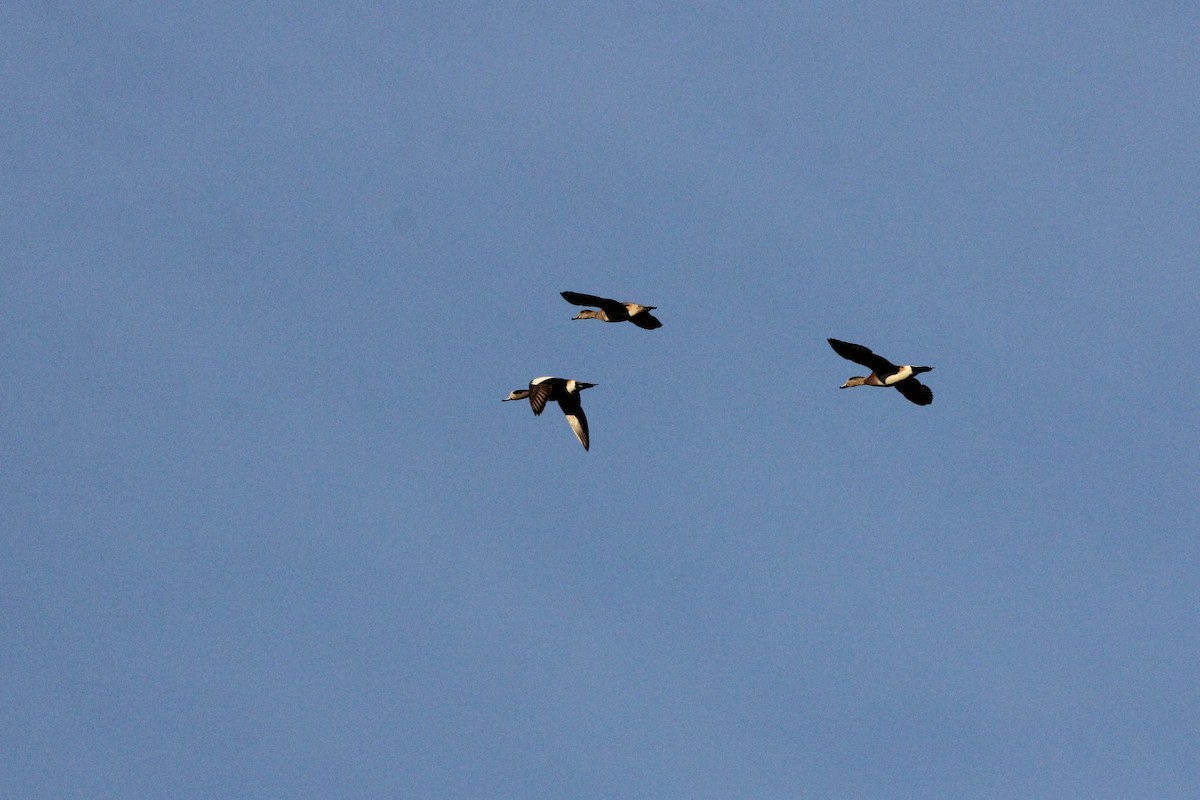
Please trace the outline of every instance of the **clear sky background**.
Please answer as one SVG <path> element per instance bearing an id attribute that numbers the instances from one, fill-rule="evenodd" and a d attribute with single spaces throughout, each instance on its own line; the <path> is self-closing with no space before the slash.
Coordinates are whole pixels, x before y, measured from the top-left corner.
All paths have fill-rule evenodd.
<path id="1" fill-rule="evenodd" d="M 1200 11 L 1194 3 L 942 4 L 845 3 L 81 3 L 14 1 L 0 8 L 0 796 L 19 798 L 1196 798 L 1200 780 L 1200 384 L 1194 370 L 1200 323 Z M 862 343 L 899 362 L 932 365 L 933 406 L 918 408 L 890 390 L 837 388 L 860 370 L 828 349 L 828 336 Z M 593 450 L 585 454 L 559 414 L 499 400 L 540 374 L 584 379 Z M 572 320 L 566 288 L 659 306 L 660 331 Z"/>

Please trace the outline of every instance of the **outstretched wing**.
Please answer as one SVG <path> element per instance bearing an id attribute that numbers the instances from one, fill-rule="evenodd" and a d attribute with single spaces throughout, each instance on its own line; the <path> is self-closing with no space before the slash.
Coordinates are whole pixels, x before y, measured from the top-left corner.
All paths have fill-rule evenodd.
<path id="1" fill-rule="evenodd" d="M 590 306 L 603 309 L 610 318 L 622 319 L 628 316 L 628 311 L 624 304 L 614 300 L 593 295 L 574 292 L 564 291 L 560 295 L 570 303 L 581 306 Z"/>
<path id="2" fill-rule="evenodd" d="M 829 338 L 827 341 L 837 354 L 846 359 L 867 367 L 878 376 L 884 376 L 896 372 L 898 367 L 885 358 L 874 353 L 864 346 Z"/>
<path id="3" fill-rule="evenodd" d="M 587 420 L 582 408 L 578 395 L 568 395 L 558 401 L 568 423 L 585 450 L 589 450 L 589 433 Z"/>
<path id="4" fill-rule="evenodd" d="M 553 392 L 554 388 L 554 379 L 549 377 L 535 379 L 529 386 L 529 399 L 534 415 L 540 415 Z"/>
<path id="5" fill-rule="evenodd" d="M 662 327 L 662 323 L 647 311 L 642 311 L 630 317 L 631 322 L 641 328 L 651 330 Z"/>
<path id="6" fill-rule="evenodd" d="M 931 404 L 933 400 L 933 394 L 930 388 L 914 378 L 908 378 L 895 384 L 894 387 L 907 399 L 915 404 L 923 406 Z"/>

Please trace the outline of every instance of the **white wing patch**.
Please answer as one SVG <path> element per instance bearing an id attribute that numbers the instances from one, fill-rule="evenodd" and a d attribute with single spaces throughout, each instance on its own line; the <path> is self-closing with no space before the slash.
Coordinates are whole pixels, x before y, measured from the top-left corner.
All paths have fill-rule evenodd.
<path id="1" fill-rule="evenodd" d="M 589 450 L 589 441 L 586 420 L 581 411 L 579 414 L 566 413 L 565 415 L 568 423 L 585 450 Z"/>

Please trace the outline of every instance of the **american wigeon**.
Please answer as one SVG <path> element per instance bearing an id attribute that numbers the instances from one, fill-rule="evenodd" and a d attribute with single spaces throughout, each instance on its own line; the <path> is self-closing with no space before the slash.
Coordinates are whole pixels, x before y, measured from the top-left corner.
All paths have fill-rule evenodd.
<path id="1" fill-rule="evenodd" d="M 656 329 L 662 326 L 661 322 L 649 313 L 657 307 L 626 303 L 596 296 L 567 291 L 561 292 L 563 298 L 574 305 L 587 306 L 596 306 L 599 310 L 586 309 L 580 312 L 572 319 L 597 319 L 608 322 L 629 321 L 644 329 Z"/>
<path id="2" fill-rule="evenodd" d="M 895 388 L 906 398 L 915 404 L 924 406 L 933 403 L 933 392 L 913 376 L 933 370 L 930 366 L 895 365 L 885 358 L 874 353 L 865 346 L 829 338 L 828 342 L 836 353 L 846 359 L 862 365 L 872 370 L 870 375 L 863 377 L 850 377 L 840 388 L 845 388 L 864 385 Z"/>
<path id="3" fill-rule="evenodd" d="M 586 451 L 589 447 L 589 434 L 587 420 L 581 405 L 579 393 L 583 390 L 595 386 L 596 384 L 567 379 L 545 376 L 531 380 L 528 389 L 513 390 L 503 401 L 529 399 L 534 415 L 540 415 L 549 401 L 556 401 L 562 410 L 571 428 Z"/>

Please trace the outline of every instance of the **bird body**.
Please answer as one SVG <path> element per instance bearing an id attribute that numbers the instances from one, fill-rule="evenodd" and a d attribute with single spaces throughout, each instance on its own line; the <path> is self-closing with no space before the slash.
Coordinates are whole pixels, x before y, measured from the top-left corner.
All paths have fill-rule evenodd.
<path id="1" fill-rule="evenodd" d="M 586 309 L 578 313 L 573 319 L 597 319 L 607 322 L 616 322 L 629 321 L 641 328 L 650 330 L 661 327 L 662 323 L 650 313 L 657 307 L 618 301 L 593 295 L 565 291 L 560 293 L 563 298 L 574 305 L 587 306 L 596 306 L 598 310 Z"/>
<path id="2" fill-rule="evenodd" d="M 827 340 L 837 354 L 846 359 L 870 368 L 872 373 L 867 376 L 857 376 L 849 378 L 840 388 L 846 388 L 864 385 L 896 388 L 905 398 L 918 405 L 928 405 L 932 403 L 933 393 L 929 388 L 916 379 L 915 375 L 930 371 L 933 367 L 923 366 L 903 365 L 897 366 L 885 358 L 874 353 L 864 346 L 831 338 Z"/>
<path id="3" fill-rule="evenodd" d="M 568 423 L 585 450 L 589 450 L 590 443 L 587 419 L 582 409 L 579 393 L 583 390 L 595 386 L 596 384 L 548 376 L 542 376 L 530 381 L 528 389 L 513 390 L 504 401 L 529 399 L 534 415 L 540 415 L 549 401 L 556 401 L 565 415 Z"/>

